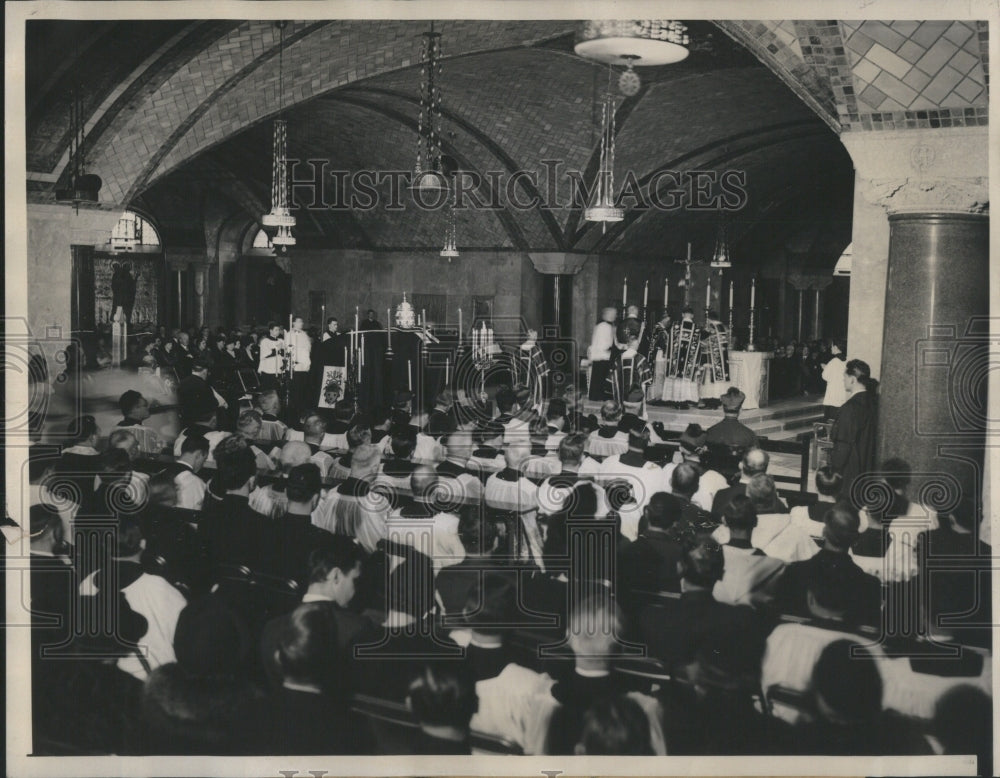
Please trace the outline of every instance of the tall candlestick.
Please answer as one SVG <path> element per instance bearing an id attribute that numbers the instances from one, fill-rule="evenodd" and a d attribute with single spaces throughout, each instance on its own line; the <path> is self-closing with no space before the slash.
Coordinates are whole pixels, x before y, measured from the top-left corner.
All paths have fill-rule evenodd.
<path id="1" fill-rule="evenodd" d="M 348 349 L 346 346 L 344 349 L 344 364 L 346 368 L 349 364 Z"/>
<path id="2" fill-rule="evenodd" d="M 733 289 L 734 285 L 731 279 L 730 281 L 729 288 L 729 307 L 731 311 L 733 304 L 733 297 L 734 291 Z"/>
<path id="3" fill-rule="evenodd" d="M 325 332 L 326 329 L 325 303 L 321 305 L 321 326 Z"/>
<path id="4" fill-rule="evenodd" d="M 408 390 L 412 392 L 412 361 L 408 359 L 407 378 L 408 386 Z"/>
<path id="5" fill-rule="evenodd" d="M 387 350 L 391 352 L 391 331 L 392 327 L 391 314 L 391 308 L 387 308 Z"/>
<path id="6" fill-rule="evenodd" d="M 459 306 L 458 311 L 458 344 L 460 348 L 462 344 L 463 333 L 462 314 L 462 310 Z"/>
<path id="7" fill-rule="evenodd" d="M 648 305 L 649 283 L 648 278 L 645 283 L 644 291 L 643 304 L 643 311 L 644 313 Z"/>
<path id="8" fill-rule="evenodd" d="M 750 306 L 752 312 L 755 307 L 755 285 L 756 281 L 755 276 L 752 279 L 751 291 L 750 302 Z"/>
<path id="9" fill-rule="evenodd" d="M 423 326 L 426 328 L 426 314 L 425 309 L 421 309 L 421 318 Z"/>
<path id="10" fill-rule="evenodd" d="M 663 305 L 665 311 L 668 307 L 669 291 L 669 277 L 665 277 L 664 284 L 664 301 Z"/>
<path id="11" fill-rule="evenodd" d="M 446 356 L 445 375 L 445 386 L 447 387 L 449 386 L 450 370 L 450 357 Z"/>
<path id="12" fill-rule="evenodd" d="M 705 307 L 707 311 L 711 306 L 711 278 L 710 275 L 706 281 L 706 292 Z"/>
<path id="13" fill-rule="evenodd" d="M 626 304 L 627 300 L 627 276 L 626 276 L 623 283 L 622 303 L 623 308 Z"/>

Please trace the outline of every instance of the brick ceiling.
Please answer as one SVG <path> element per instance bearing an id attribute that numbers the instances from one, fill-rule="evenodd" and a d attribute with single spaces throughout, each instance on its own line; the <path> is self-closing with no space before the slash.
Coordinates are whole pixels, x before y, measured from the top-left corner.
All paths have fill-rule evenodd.
<path id="1" fill-rule="evenodd" d="M 796 231 L 814 233 L 809 263 L 828 264 L 850 239 L 851 163 L 836 133 L 892 128 L 986 123 L 985 23 L 788 21 L 691 23 L 692 55 L 677 65 L 639 70 L 644 85 L 636 97 L 617 96 L 616 184 L 630 171 L 641 183 L 660 170 L 740 170 L 746 176 L 748 197 L 738 213 L 630 210 L 625 222 L 606 230 L 583 221 L 577 207 L 460 211 L 456 216 L 459 247 L 624 252 L 653 255 L 678 250 L 687 239 L 710 245 L 721 223 L 730 231 L 734 254 L 758 252 Z M 200 229 L 207 199 L 225 201 L 250 224 L 270 203 L 271 121 L 279 105 L 277 31 L 271 22 L 213 20 L 188 22 L 29 22 L 27 30 L 27 145 L 29 201 L 48 202 L 69 168 L 67 113 L 73 88 L 79 89 L 87 119 L 87 170 L 101 175 L 104 207 L 142 206 L 159 223 L 166 242 L 208 240 Z M 604 91 L 608 72 L 572 54 L 572 21 L 439 21 L 444 51 L 444 150 L 460 170 L 509 176 L 519 170 L 537 175 L 539 189 L 522 180 L 515 194 L 524 200 L 543 193 L 547 159 L 592 176 L 599 146 L 594 96 Z M 407 170 L 414 164 L 422 21 L 299 21 L 286 26 L 283 88 L 291 158 L 328 160 L 330 170 Z M 434 249 L 443 239 L 446 215 L 409 208 L 401 211 L 298 209 L 300 246 Z M 800 224 L 804 197 L 816 197 L 826 204 L 807 229 Z M 475 191 L 484 200 L 497 194 L 488 182 Z"/>

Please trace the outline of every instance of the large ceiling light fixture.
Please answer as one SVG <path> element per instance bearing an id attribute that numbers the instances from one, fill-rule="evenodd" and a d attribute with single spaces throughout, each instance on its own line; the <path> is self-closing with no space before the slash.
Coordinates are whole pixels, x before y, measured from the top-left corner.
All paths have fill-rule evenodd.
<path id="1" fill-rule="evenodd" d="M 577 31 L 574 50 L 577 55 L 609 66 L 608 87 L 602 108 L 600 152 L 600 163 L 592 197 L 584 212 L 584 220 L 608 224 L 624 220 L 624 210 L 615 204 L 613 174 L 615 154 L 615 102 L 611 87 L 614 66 L 624 66 L 625 70 L 619 75 L 618 86 L 621 93 L 630 97 L 639 93 L 641 82 L 634 70 L 636 66 L 666 65 L 681 61 L 688 56 L 686 26 L 680 22 L 669 20 L 590 20 L 582 23 Z"/>
<path id="2" fill-rule="evenodd" d="M 440 85 L 442 70 L 441 34 L 435 31 L 431 21 L 431 30 L 423 34 L 423 40 L 420 91 L 420 107 L 418 121 L 417 155 L 412 187 L 423 191 L 432 192 L 445 190 L 449 187 L 443 174 L 441 137 L 442 129 L 442 95 Z"/>
<path id="3" fill-rule="evenodd" d="M 683 60 L 689 55 L 687 28 L 683 23 L 673 20 L 592 20 L 583 23 L 577 31 L 574 51 L 580 56 L 606 64 L 625 66 L 626 70 L 620 75 L 619 86 L 622 93 L 628 96 L 636 94 L 640 86 L 640 79 L 633 69 L 637 66 L 655 66 L 672 64 Z"/>
<path id="4" fill-rule="evenodd" d="M 286 22 L 282 21 L 276 23 L 279 33 L 278 93 L 279 105 L 278 119 L 274 122 L 271 211 L 263 216 L 261 222 L 265 228 L 276 229 L 276 234 L 270 239 L 273 245 L 280 253 L 286 253 L 289 246 L 295 245 L 296 241 L 291 231 L 297 222 L 290 212 L 287 175 L 287 133 L 286 122 L 281 118 L 284 107 L 283 84 L 283 39 Z"/>

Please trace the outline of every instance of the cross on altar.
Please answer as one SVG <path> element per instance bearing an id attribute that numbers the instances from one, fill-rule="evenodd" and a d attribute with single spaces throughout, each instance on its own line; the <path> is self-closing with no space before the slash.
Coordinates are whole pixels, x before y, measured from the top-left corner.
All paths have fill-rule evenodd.
<path id="1" fill-rule="evenodd" d="M 686 259 L 678 259 L 674 260 L 674 264 L 681 264 L 685 265 L 684 304 L 685 308 L 691 303 L 689 297 L 692 278 L 691 277 L 691 266 L 704 264 L 705 262 L 692 260 L 691 255 L 691 243 L 687 242 L 687 255 Z"/>

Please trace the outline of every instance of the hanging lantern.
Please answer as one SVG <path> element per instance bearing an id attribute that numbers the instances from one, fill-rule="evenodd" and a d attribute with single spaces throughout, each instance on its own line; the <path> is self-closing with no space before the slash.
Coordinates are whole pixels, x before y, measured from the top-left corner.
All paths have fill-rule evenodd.
<path id="1" fill-rule="evenodd" d="M 56 202 L 72 203 L 77 211 L 81 202 L 97 203 L 99 199 L 99 191 L 104 183 L 98 175 L 85 173 L 85 131 L 82 101 L 79 89 L 74 87 L 71 100 L 69 121 L 70 127 L 69 159 L 70 171 L 68 186 L 55 192 Z"/>
<path id="2" fill-rule="evenodd" d="M 278 118 L 274 123 L 271 204 L 271 211 L 262 217 L 261 223 L 266 228 L 277 229 L 271 240 L 272 245 L 281 253 L 285 253 L 288 247 L 295 245 L 296 241 L 291 231 L 296 223 L 295 217 L 291 215 L 289 204 L 287 174 L 287 129 L 285 120 Z M 279 22 L 275 25 L 279 28 L 279 117 L 283 106 L 283 38 L 285 22 Z"/>
<path id="3" fill-rule="evenodd" d="M 423 42 L 420 93 L 420 108 L 418 122 L 417 155 L 411 187 L 424 192 L 437 192 L 448 189 L 447 181 L 442 174 L 441 158 L 442 104 L 440 80 L 442 70 L 441 59 L 441 34 L 434 31 L 432 22 L 430 31 L 423 34 Z"/>
<path id="4" fill-rule="evenodd" d="M 446 231 L 445 244 L 439 255 L 450 260 L 459 256 L 459 252 L 457 248 L 457 236 L 455 216 L 454 203 L 449 205 L 448 214 L 448 225 Z"/>
<path id="5" fill-rule="evenodd" d="M 720 225 L 714 253 L 710 265 L 713 268 L 722 269 L 731 267 L 727 244 L 725 227 Z"/>

